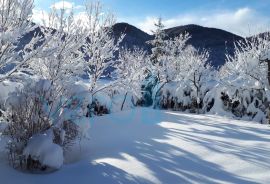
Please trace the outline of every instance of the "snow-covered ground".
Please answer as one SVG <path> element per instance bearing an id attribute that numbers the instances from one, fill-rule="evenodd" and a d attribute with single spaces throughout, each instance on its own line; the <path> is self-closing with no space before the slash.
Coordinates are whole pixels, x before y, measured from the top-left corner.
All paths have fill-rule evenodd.
<path id="1" fill-rule="evenodd" d="M 43 184 L 52 184 L 56 183 L 73 184 L 82 184 L 151 183 L 156 184 L 163 183 L 167 184 L 192 183 L 264 183 L 266 184 L 270 182 L 270 126 L 255 123 L 233 120 L 217 116 L 207 115 L 198 115 L 175 112 L 154 110 L 146 108 L 141 108 L 133 110 L 117 113 L 101 117 L 97 117 L 90 120 L 92 125 L 89 133 L 91 138 L 88 142 L 83 142 L 81 148 L 70 153 L 69 157 L 70 163 L 65 165 L 59 171 L 45 175 L 20 173 L 10 168 L 0 157 L 0 183 L 7 184 L 30 184 L 34 183 Z M 80 161 L 71 155 L 77 155 L 82 154 Z"/>

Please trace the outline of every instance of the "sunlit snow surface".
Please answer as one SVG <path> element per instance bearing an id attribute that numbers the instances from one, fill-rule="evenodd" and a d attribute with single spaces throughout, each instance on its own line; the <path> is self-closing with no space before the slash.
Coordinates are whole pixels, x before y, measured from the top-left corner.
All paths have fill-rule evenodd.
<path id="1" fill-rule="evenodd" d="M 163 183 L 167 184 L 192 183 L 270 183 L 270 126 L 255 123 L 233 120 L 217 116 L 188 114 L 175 112 L 154 110 L 145 108 L 141 108 L 133 110 L 91 119 L 90 140 L 81 143 L 81 147 L 75 149 L 67 155 L 70 163 L 63 166 L 59 171 L 49 174 L 41 175 L 20 173 L 12 169 L 0 158 L 0 183 L 7 184 L 19 183 L 22 184 L 30 184 L 34 183 L 43 184 L 52 184 L 56 183 L 73 184 L 112 184 L 121 183 L 125 184 L 150 183 L 156 184 Z M 79 159 L 77 155 L 81 155 Z"/>

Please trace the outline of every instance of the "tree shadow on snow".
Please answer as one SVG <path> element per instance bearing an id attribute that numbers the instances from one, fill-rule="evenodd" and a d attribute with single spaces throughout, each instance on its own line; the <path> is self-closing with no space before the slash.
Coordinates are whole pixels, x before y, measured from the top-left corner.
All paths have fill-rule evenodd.
<path id="1" fill-rule="evenodd" d="M 203 159 L 204 155 L 199 156 L 194 153 L 186 151 L 181 145 L 173 145 L 163 142 L 171 138 L 174 138 L 192 142 L 218 153 L 226 154 L 231 153 L 239 157 L 252 163 L 265 166 L 269 171 L 269 166 L 266 165 L 265 160 L 269 159 L 269 150 L 263 148 L 255 147 L 251 148 L 241 147 L 237 144 L 221 141 L 217 141 L 213 143 L 213 139 L 203 138 L 202 135 L 209 135 L 218 137 L 231 138 L 242 140 L 270 141 L 270 140 L 256 135 L 256 129 L 246 128 L 244 131 L 242 126 L 232 125 L 228 125 L 224 123 L 209 123 L 209 119 L 201 120 L 183 115 L 166 114 L 166 110 L 156 113 L 152 110 L 148 110 L 144 109 L 145 113 L 141 111 L 137 114 L 131 114 L 127 117 L 113 119 L 100 118 L 92 127 L 89 156 L 92 160 L 99 159 L 104 159 L 104 163 L 108 157 L 120 162 L 124 161 L 128 162 L 126 155 L 135 159 L 139 163 L 143 163 L 146 171 L 150 171 L 148 179 L 136 174 L 136 169 L 120 168 L 134 178 L 136 178 L 135 182 L 142 183 L 168 183 L 172 184 L 187 183 L 218 183 L 222 182 L 237 183 L 257 183 L 239 176 L 235 173 L 228 172 L 220 165 Z M 163 122 L 173 122 L 177 119 L 179 124 L 201 124 L 204 126 L 215 126 L 222 131 L 198 130 L 194 129 L 190 132 L 172 128 L 164 128 L 157 123 Z M 111 173 L 115 173 L 115 167 L 110 167 L 107 171 Z M 135 181 L 126 181 L 123 183 L 131 183 Z M 269 131 L 259 133 L 269 134 Z M 127 123 L 136 121 L 138 123 Z M 241 136 L 238 135 L 240 130 Z"/>

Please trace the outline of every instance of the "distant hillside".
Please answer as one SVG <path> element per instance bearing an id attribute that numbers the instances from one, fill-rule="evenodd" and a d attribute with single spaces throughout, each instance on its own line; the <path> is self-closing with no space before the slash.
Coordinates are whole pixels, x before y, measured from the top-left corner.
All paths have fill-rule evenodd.
<path id="1" fill-rule="evenodd" d="M 239 36 L 223 30 L 214 28 L 209 28 L 196 25 L 188 25 L 184 26 L 181 26 L 173 28 L 167 29 L 166 32 L 169 36 L 170 37 L 174 37 L 180 34 L 181 33 L 188 32 L 191 36 L 191 38 L 188 43 L 192 45 L 197 49 L 201 49 L 205 48 L 206 49 L 210 52 L 210 56 L 209 60 L 213 66 L 218 67 L 224 64 L 225 62 L 225 55 L 226 53 L 231 54 L 233 54 L 234 50 L 234 43 L 235 41 L 239 41 L 244 38 Z"/>
<path id="2" fill-rule="evenodd" d="M 191 35 L 191 39 L 187 42 L 192 45 L 196 48 L 200 50 L 204 48 L 210 51 L 210 55 L 209 61 L 214 67 L 219 67 L 225 63 L 225 54 L 227 53 L 232 54 L 234 50 L 234 42 L 243 39 L 242 37 L 236 35 L 223 30 L 213 28 L 209 28 L 196 25 L 187 25 L 183 26 L 180 26 L 168 29 L 165 30 L 169 38 L 173 38 L 178 35 L 187 32 Z M 144 49 L 150 52 L 151 48 L 148 44 L 144 42 L 153 39 L 153 36 L 148 34 L 133 26 L 126 23 L 119 23 L 114 26 L 113 30 L 114 34 L 119 37 L 121 32 L 127 34 L 121 45 L 125 45 L 130 48 L 135 45 L 136 46 Z"/>

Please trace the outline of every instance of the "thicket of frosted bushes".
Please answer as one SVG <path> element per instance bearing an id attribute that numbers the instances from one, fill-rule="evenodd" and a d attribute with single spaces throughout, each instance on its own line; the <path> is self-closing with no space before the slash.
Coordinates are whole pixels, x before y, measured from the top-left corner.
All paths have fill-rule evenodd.
<path id="1" fill-rule="evenodd" d="M 158 84 L 151 89 L 157 98 L 154 102 L 154 107 L 191 112 L 192 113 L 208 113 L 221 115 L 264 123 L 269 123 L 269 89 L 270 49 L 270 34 L 266 33 L 235 43 L 236 50 L 233 56 L 227 56 L 227 62 L 218 71 L 207 65 L 207 54 L 201 53 L 194 53 L 190 57 L 188 46 L 182 50 L 183 52 L 181 57 L 188 56 L 182 62 L 176 76 L 169 80 L 159 80 Z M 162 89 L 158 90 L 158 85 L 162 85 Z M 169 70 L 171 75 L 172 70 Z"/>

